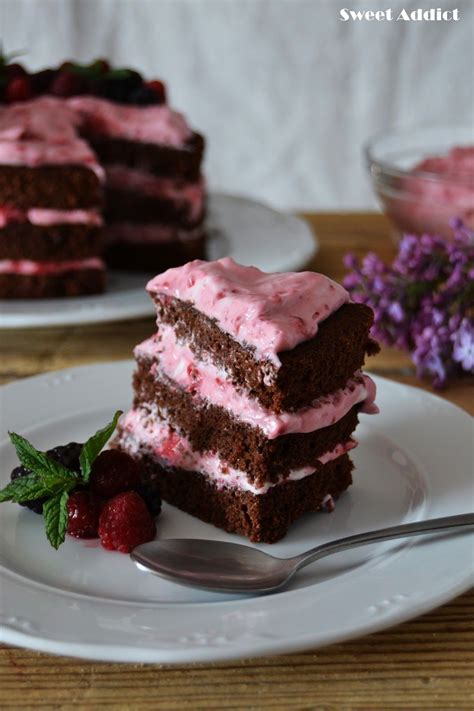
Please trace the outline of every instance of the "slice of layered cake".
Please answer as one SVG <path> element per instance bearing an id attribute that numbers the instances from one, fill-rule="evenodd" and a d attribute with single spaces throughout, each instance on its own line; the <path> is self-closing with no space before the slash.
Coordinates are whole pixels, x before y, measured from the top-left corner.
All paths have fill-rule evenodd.
<path id="1" fill-rule="evenodd" d="M 360 371 L 366 354 L 377 353 L 378 347 L 368 336 L 374 316 L 368 307 L 350 302 L 346 290 L 325 276 L 311 272 L 268 274 L 226 258 L 208 263 L 197 260 L 151 279 L 147 288 L 157 308 L 158 333 L 135 348 L 134 407 L 122 418 L 115 445 L 143 462 L 152 480 L 159 480 L 164 500 L 220 528 L 248 536 L 252 541 L 275 542 L 285 535 L 290 524 L 302 514 L 328 506 L 350 485 L 353 465 L 347 453 L 357 444 L 352 438 L 360 412 L 374 413 L 375 383 Z"/>
<path id="2" fill-rule="evenodd" d="M 148 270 L 168 268 L 205 255 L 204 219 L 205 215 L 205 185 L 201 170 L 204 147 L 204 138 L 191 129 L 183 116 L 166 105 L 135 106 L 113 103 L 101 98 L 85 96 L 71 99 L 69 103 L 82 117 L 81 131 L 95 151 L 106 172 L 105 207 L 106 228 L 105 233 L 107 263 L 118 268 Z"/>
<path id="3" fill-rule="evenodd" d="M 103 291 L 105 284 L 105 266 L 100 257 L 102 219 L 101 214 L 104 173 L 91 149 L 77 134 L 77 115 L 63 102 L 52 97 L 42 97 L 36 100 L 0 107 L 0 298 L 29 298 L 93 294 Z"/>

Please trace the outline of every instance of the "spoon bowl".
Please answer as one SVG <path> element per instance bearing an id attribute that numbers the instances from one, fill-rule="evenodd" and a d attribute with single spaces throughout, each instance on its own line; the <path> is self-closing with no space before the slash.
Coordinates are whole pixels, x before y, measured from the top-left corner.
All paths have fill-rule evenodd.
<path id="1" fill-rule="evenodd" d="M 286 584 L 296 571 L 293 559 L 280 559 L 249 546 L 205 539 L 188 539 L 184 538 L 159 540 L 140 545 L 132 551 L 131 557 L 139 569 L 157 574 L 162 577 L 184 585 L 225 592 L 254 593 L 263 593 L 273 591 Z"/>

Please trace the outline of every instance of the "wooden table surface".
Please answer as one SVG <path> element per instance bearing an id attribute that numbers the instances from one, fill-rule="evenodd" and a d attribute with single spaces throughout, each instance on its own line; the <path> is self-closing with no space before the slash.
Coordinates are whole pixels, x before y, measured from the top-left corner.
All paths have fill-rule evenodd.
<path id="1" fill-rule="evenodd" d="M 474 709 L 474 595 L 472 591 L 422 617 L 386 631 L 324 649 L 285 656 L 208 665 L 184 665 L 172 667 L 92 663 L 6 647 L 0 648 L 0 709 L 93 709 L 104 707 L 119 709 L 365 709 Z M 46 371 L 92 362 L 128 358 L 134 345 L 154 331 L 153 319 L 69 328 L 0 331 L 0 383 Z M 347 214 L 305 214 L 318 236 L 321 248 L 311 267 L 338 279 L 343 276 L 342 255 L 350 250 L 361 255 L 372 249 L 388 260 L 393 256 L 394 248 L 385 219 L 381 215 L 363 213 Z M 368 370 L 430 390 L 429 385 L 416 382 L 410 362 L 405 355 L 385 348 L 368 366 Z M 442 395 L 474 414 L 472 381 L 463 380 L 452 384 Z"/>

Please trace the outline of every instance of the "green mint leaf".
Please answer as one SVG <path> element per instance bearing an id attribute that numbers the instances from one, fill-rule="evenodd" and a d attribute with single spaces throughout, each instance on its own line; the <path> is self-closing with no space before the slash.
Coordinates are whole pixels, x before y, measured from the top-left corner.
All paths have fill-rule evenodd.
<path id="1" fill-rule="evenodd" d="M 99 430 L 85 442 L 81 450 L 80 459 L 81 472 L 85 483 L 89 482 L 89 479 L 93 462 L 109 439 L 115 430 L 118 420 L 123 411 L 117 409 L 111 422 L 103 428 Z"/>
<path id="2" fill-rule="evenodd" d="M 18 458 L 22 465 L 44 479 L 47 486 L 51 485 L 58 479 L 66 480 L 71 479 L 77 480 L 77 475 L 59 463 L 55 461 L 46 454 L 36 449 L 28 440 L 14 432 L 9 432 L 10 439 L 16 450 Z"/>
<path id="3" fill-rule="evenodd" d="M 57 550 L 65 538 L 68 520 L 67 502 L 69 497 L 69 489 L 66 488 L 48 500 L 43 506 L 43 515 L 45 523 L 46 533 L 48 539 L 52 546 Z"/>
<path id="4" fill-rule="evenodd" d="M 4 489 L 0 491 L 0 503 L 7 501 L 12 501 L 20 504 L 34 499 L 54 496 L 65 489 L 76 485 L 77 479 L 58 477 L 51 477 L 45 478 L 33 473 L 27 476 L 21 477 L 9 483 Z"/>
<path id="5" fill-rule="evenodd" d="M 9 483 L 4 489 L 0 491 L 0 502 L 11 501 L 17 503 L 21 503 L 47 495 L 46 494 L 44 485 L 40 478 L 33 474 L 29 476 L 19 478 Z"/>
<path id="6" fill-rule="evenodd" d="M 128 69 L 112 69 L 107 72 L 104 76 L 105 79 L 117 80 L 126 79 L 131 75 L 131 71 Z"/>

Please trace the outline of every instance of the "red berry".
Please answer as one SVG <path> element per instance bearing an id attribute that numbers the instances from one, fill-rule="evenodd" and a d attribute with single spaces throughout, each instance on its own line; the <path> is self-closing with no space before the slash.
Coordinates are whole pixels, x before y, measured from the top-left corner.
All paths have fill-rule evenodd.
<path id="1" fill-rule="evenodd" d="M 56 96 L 63 97 L 68 97 L 82 93 L 84 89 L 84 79 L 74 72 L 62 70 L 56 77 L 52 83 L 50 89 L 50 93 Z"/>
<path id="2" fill-rule="evenodd" d="M 5 92 L 5 100 L 10 103 L 29 100 L 32 96 L 32 92 L 30 80 L 27 76 L 17 76 L 10 81 L 7 86 Z"/>
<path id="3" fill-rule="evenodd" d="M 103 547 L 109 550 L 117 550 L 124 553 L 128 553 L 138 545 L 153 540 L 156 533 L 156 525 L 143 500 L 136 492 L 131 491 L 119 494 L 106 503 L 100 515 L 99 524 L 99 535 Z"/>
<path id="4" fill-rule="evenodd" d="M 28 74 L 22 65 L 18 63 L 13 63 L 5 66 L 4 70 L 5 70 L 6 77 L 10 80 L 16 77 L 25 76 Z"/>
<path id="5" fill-rule="evenodd" d="M 106 59 L 100 58 L 93 62 L 90 66 L 92 70 L 100 74 L 107 74 L 110 70 L 110 64 Z"/>
<path id="6" fill-rule="evenodd" d="M 140 485 L 141 479 L 141 467 L 131 456 L 124 452 L 116 450 L 106 450 L 100 454 L 93 463 L 90 480 L 90 487 L 93 492 L 106 499 L 110 499 L 120 493 L 136 489 Z"/>
<path id="7" fill-rule="evenodd" d="M 98 528 L 101 505 L 100 499 L 92 493 L 87 491 L 77 491 L 72 493 L 69 497 L 67 505 L 68 513 L 68 520 L 67 533 L 77 538 L 98 538 Z"/>
<path id="8" fill-rule="evenodd" d="M 159 80 L 154 80 L 152 81 L 146 82 L 145 86 L 152 90 L 160 100 L 160 103 L 166 103 L 166 90 L 165 86 L 163 82 Z"/>

